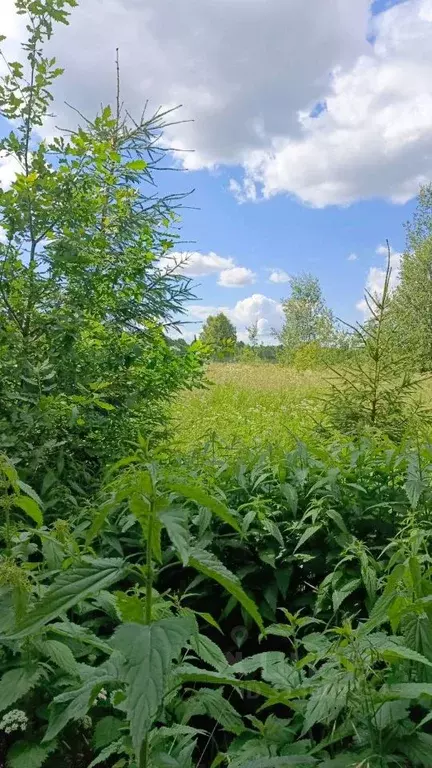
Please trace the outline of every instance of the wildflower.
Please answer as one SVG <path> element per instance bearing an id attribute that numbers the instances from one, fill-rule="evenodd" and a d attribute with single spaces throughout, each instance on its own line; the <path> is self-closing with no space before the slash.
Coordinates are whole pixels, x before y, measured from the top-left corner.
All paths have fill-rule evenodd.
<path id="1" fill-rule="evenodd" d="M 10 711 L 4 715 L 0 722 L 0 730 L 4 731 L 7 735 L 18 730 L 24 731 L 28 724 L 28 718 L 25 712 L 21 710 L 15 709 Z"/>
<path id="2" fill-rule="evenodd" d="M 100 691 L 97 696 L 97 700 L 103 701 L 107 701 L 108 697 L 107 691 L 103 688 Z"/>

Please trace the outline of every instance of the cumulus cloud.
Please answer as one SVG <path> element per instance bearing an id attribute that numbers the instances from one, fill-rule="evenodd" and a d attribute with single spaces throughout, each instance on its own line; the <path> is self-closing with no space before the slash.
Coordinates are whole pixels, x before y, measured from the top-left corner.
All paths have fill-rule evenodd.
<path id="1" fill-rule="evenodd" d="M 3 150 L 0 154 L 0 186 L 3 190 L 7 190 L 11 185 L 15 179 L 16 175 L 23 172 L 19 162 L 14 157 L 7 155 Z"/>
<path id="2" fill-rule="evenodd" d="M 194 152 L 179 155 L 184 166 L 192 169 L 211 168 L 219 164 L 243 166 L 244 181 L 232 179 L 229 186 L 239 201 L 255 200 L 286 192 L 313 206 L 320 207 L 379 196 L 401 203 L 416 194 L 419 184 L 432 176 L 432 96 L 429 88 L 432 74 L 432 0 L 404 0 L 370 19 L 370 0 L 187 0 L 173 4 L 170 0 L 106 0 L 88 0 L 73 11 L 69 28 L 58 27 L 51 48 L 67 71 L 56 91 L 57 124 L 74 120 L 75 113 L 66 112 L 64 98 L 91 116 L 101 102 L 113 101 L 115 88 L 114 47 L 120 47 L 122 98 L 129 109 L 136 113 L 148 97 L 155 106 L 185 105 L 180 117 L 194 121 L 171 126 L 166 137 L 181 150 L 193 148 Z M 13 12 L 13 0 L 2 0 L 2 29 L 11 34 L 10 50 L 14 54 L 21 27 Z"/>
<path id="3" fill-rule="evenodd" d="M 225 287 L 240 287 L 252 284 L 255 282 L 256 275 L 251 269 L 243 267 L 233 267 L 231 268 L 222 270 L 219 276 L 218 285 Z"/>
<path id="4" fill-rule="evenodd" d="M 175 272 L 183 274 L 188 277 L 201 277 L 220 272 L 234 267 L 234 262 L 232 258 L 228 258 L 222 257 L 213 252 L 206 254 L 197 251 L 189 252 L 185 251 L 183 252 L 173 252 L 161 259 L 160 263 L 163 268 Z"/>
<path id="5" fill-rule="evenodd" d="M 382 296 L 385 282 L 386 270 L 384 267 L 378 267 L 374 266 L 369 269 L 366 281 L 366 290 L 373 296 L 378 298 Z M 398 284 L 400 279 L 400 270 L 402 253 L 390 250 L 390 260 L 391 272 L 389 286 L 390 291 L 394 291 Z M 367 317 L 370 313 L 366 300 L 364 298 L 356 304 L 357 309 L 363 313 Z M 387 263 L 388 253 L 388 248 L 384 245 L 380 245 L 376 250 L 377 255 L 381 256 Z"/>
<path id="6" fill-rule="evenodd" d="M 270 272 L 269 281 L 273 283 L 280 284 L 286 283 L 290 282 L 290 278 L 289 274 L 285 271 L 280 269 L 276 269 Z"/>
<path id="7" fill-rule="evenodd" d="M 351 262 L 358 260 L 358 255 L 354 253 L 352 253 L 348 255 L 347 260 Z"/>
<path id="8" fill-rule="evenodd" d="M 237 302 L 233 307 L 225 306 L 191 305 L 189 309 L 189 320 L 197 322 L 197 334 L 201 326 L 208 316 L 222 312 L 227 315 L 236 327 L 239 339 L 247 339 L 247 327 L 256 322 L 261 341 L 272 342 L 272 329 L 280 330 L 283 324 L 284 316 L 282 305 L 278 302 L 261 294 L 254 294 Z"/>

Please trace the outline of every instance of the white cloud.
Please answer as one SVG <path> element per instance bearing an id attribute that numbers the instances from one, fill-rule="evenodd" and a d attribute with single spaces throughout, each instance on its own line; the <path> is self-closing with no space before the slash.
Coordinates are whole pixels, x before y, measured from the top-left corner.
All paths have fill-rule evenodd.
<path id="1" fill-rule="evenodd" d="M 169 254 L 161 259 L 161 266 L 169 270 L 183 274 L 188 277 L 200 277 L 217 273 L 235 266 L 232 258 L 228 258 L 222 257 L 213 252 L 206 254 L 199 252 L 185 252 L 173 252 Z"/>
<path id="2" fill-rule="evenodd" d="M 430 90 L 432 71 L 432 0 L 409 0 L 388 10 L 376 17 L 373 26 L 375 41 L 368 54 L 359 56 L 352 66 L 335 68 L 329 87 L 321 95 L 326 107 L 315 120 L 305 113 L 299 114 L 301 136 L 287 135 L 274 137 L 268 150 L 251 153 L 246 161 L 247 178 L 261 185 L 264 196 L 268 197 L 283 192 L 295 194 L 305 202 L 317 207 L 333 204 L 348 204 L 359 199 L 381 196 L 398 203 L 405 202 L 417 193 L 419 184 L 432 177 L 432 97 Z"/>
<path id="3" fill-rule="evenodd" d="M 358 255 L 354 253 L 352 253 L 348 255 L 347 260 L 351 262 L 358 260 Z"/>
<path id="4" fill-rule="evenodd" d="M 269 277 L 269 281 L 273 283 L 279 284 L 286 283 L 290 282 L 290 277 L 286 271 L 280 269 L 276 269 L 271 272 Z"/>
<path id="5" fill-rule="evenodd" d="M 236 326 L 239 338 L 247 339 L 247 328 L 257 321 L 259 334 L 262 341 L 269 343 L 273 342 L 272 329 L 280 330 L 284 320 L 284 314 L 280 303 L 261 294 L 254 294 L 249 297 L 239 301 L 232 307 L 218 306 L 190 305 L 189 310 L 189 319 L 202 324 L 208 316 L 222 312 L 226 314 Z"/>
<path id="6" fill-rule="evenodd" d="M 367 276 L 365 289 L 374 297 L 381 297 L 383 292 L 386 274 L 386 268 L 374 266 L 370 268 Z M 391 272 L 389 286 L 390 292 L 394 291 L 398 284 L 400 279 L 400 270 L 402 253 L 390 250 L 390 260 Z M 365 298 L 364 298 L 356 304 L 356 308 L 363 313 L 366 317 L 370 315 L 370 311 Z M 376 250 L 376 254 L 384 258 L 387 266 L 388 248 L 384 245 L 380 245 Z"/>
<path id="7" fill-rule="evenodd" d="M 15 179 L 16 175 L 23 172 L 19 162 L 13 157 L 7 154 L 3 150 L 0 154 L 0 186 L 3 190 L 7 190 L 11 185 Z"/>
<path id="8" fill-rule="evenodd" d="M 173 120 L 193 118 L 192 122 L 171 126 L 166 137 L 178 148 L 196 150 L 183 156 L 185 166 L 194 169 L 226 164 L 243 166 L 246 175 L 242 182 L 231 179 L 230 188 L 240 201 L 255 200 L 281 193 L 292 194 L 316 208 L 379 196 L 401 203 L 416 194 L 420 182 L 432 177 L 432 96 L 429 88 L 432 76 L 432 0 L 406 0 L 375 16 L 370 30 L 370 0 L 185 0 L 175 3 L 170 0 L 105 0 L 88 0 L 73 11 L 70 28 L 58 27 L 51 47 L 67 74 L 56 87 L 57 125 L 75 120 L 75 115 L 64 108 L 64 98 L 91 116 L 101 102 L 112 101 L 115 88 L 114 48 L 120 47 L 122 94 L 126 107 L 137 113 L 148 97 L 152 105 L 186 105 Z M 13 35 L 9 47 L 14 54 L 21 27 L 12 13 L 13 0 L 2 0 L 2 29 Z M 372 32 L 373 43 L 367 43 L 367 32 Z"/>
<path id="9" fill-rule="evenodd" d="M 243 267 L 233 267 L 231 268 L 222 270 L 219 276 L 218 285 L 225 287 L 239 287 L 252 284 L 255 282 L 256 275 L 251 269 Z"/>

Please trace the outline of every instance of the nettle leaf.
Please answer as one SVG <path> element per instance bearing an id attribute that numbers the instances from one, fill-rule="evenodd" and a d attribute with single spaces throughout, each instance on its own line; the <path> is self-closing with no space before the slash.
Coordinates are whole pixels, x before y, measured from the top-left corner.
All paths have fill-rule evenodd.
<path id="1" fill-rule="evenodd" d="M 239 734 L 245 730 L 242 718 L 232 705 L 223 695 L 222 689 L 217 689 L 203 688 L 192 695 L 183 703 L 183 714 L 182 719 L 185 724 L 193 717 L 198 715 L 211 717 L 227 731 L 235 734 Z"/>
<path id="2" fill-rule="evenodd" d="M 188 564 L 190 548 L 190 534 L 188 526 L 188 512 L 185 508 L 177 507 L 171 507 L 159 514 L 159 520 L 166 529 L 168 536 L 174 547 L 179 554 L 184 567 Z"/>
<path id="3" fill-rule="evenodd" d="M 125 705 L 129 721 L 133 746 L 138 753 L 142 743 L 151 726 L 163 699 L 167 678 L 171 668 L 172 661 L 177 658 L 193 632 L 193 623 L 189 617 L 177 617 L 168 619 L 163 619 L 148 626 L 136 624 L 126 624 L 117 629 L 112 639 L 112 646 L 125 656 L 124 676 L 127 687 Z"/>
<path id="4" fill-rule="evenodd" d="M 124 744 L 122 739 L 117 741 L 110 744 L 105 747 L 93 761 L 89 764 L 88 768 L 92 768 L 103 763 L 105 764 L 110 756 L 120 754 L 124 752 Z"/>
<path id="5" fill-rule="evenodd" d="M 0 681 L 0 712 L 2 712 L 24 696 L 37 684 L 41 676 L 41 670 L 34 666 L 30 667 L 23 667 L 12 669 L 4 673 Z"/>
<path id="6" fill-rule="evenodd" d="M 318 686 L 312 693 L 308 701 L 305 716 L 302 734 L 307 733 L 317 722 L 326 723 L 335 720 L 345 705 L 349 691 L 349 687 L 348 683 L 337 679 L 335 681 L 327 684 Z"/>
<path id="7" fill-rule="evenodd" d="M 31 486 L 21 480 L 17 480 L 17 484 L 20 489 L 28 496 L 32 498 L 39 507 L 43 508 L 43 503 L 38 495 Z"/>
<path id="8" fill-rule="evenodd" d="M 126 724 L 124 721 L 112 716 L 107 716 L 98 721 L 95 727 L 92 741 L 94 746 L 97 750 L 104 748 L 120 737 L 122 729 L 124 729 Z"/>
<path id="9" fill-rule="evenodd" d="M 211 553 L 205 550 L 194 548 L 191 552 L 189 564 L 201 573 L 217 582 L 238 601 L 257 624 L 262 632 L 264 632 L 264 626 L 256 604 L 244 591 L 238 578 L 231 572 Z"/>
<path id="10" fill-rule="evenodd" d="M 267 698 L 271 698 L 275 694 L 275 689 L 269 685 L 260 681 L 239 679 L 229 675 L 218 672 L 200 670 L 192 665 L 185 664 L 179 668 L 177 676 L 180 682 L 187 683 L 191 682 L 198 683 L 212 683 L 222 685 L 229 685 L 235 688 L 249 691 Z"/>
<path id="11" fill-rule="evenodd" d="M 320 530 L 321 530 L 321 525 L 312 525 L 307 528 L 303 533 L 298 542 L 293 552 L 296 553 L 299 548 L 310 538 Z"/>
<path id="12" fill-rule="evenodd" d="M 114 652 L 108 660 L 98 667 L 89 667 L 80 664 L 80 672 L 84 680 L 83 686 L 74 690 L 65 692 L 55 697 L 50 706 L 50 718 L 48 728 L 42 741 L 44 743 L 49 742 L 56 737 L 61 730 L 72 720 L 79 720 L 86 715 L 98 692 L 106 685 L 114 683 L 120 686 L 121 682 L 119 675 L 120 665 L 122 658 L 120 654 Z"/>
<path id="13" fill-rule="evenodd" d="M 191 636 L 189 643 L 191 647 L 202 661 L 220 672 L 226 671 L 229 665 L 223 652 L 216 643 L 215 643 L 209 638 L 199 633 Z"/>
<path id="14" fill-rule="evenodd" d="M 99 560 L 87 558 L 80 565 L 74 566 L 59 575 L 36 605 L 18 625 L 13 634 L 9 635 L 7 639 L 20 639 L 32 634 L 53 619 L 64 613 L 77 603 L 111 585 L 122 578 L 126 571 L 125 563 L 118 559 L 103 559 Z"/>
<path id="15" fill-rule="evenodd" d="M 398 659 L 412 661 L 431 667 L 432 667 L 432 662 L 427 659 L 421 654 L 411 649 L 399 644 L 396 640 L 381 634 L 370 635 L 365 642 L 370 645 L 371 651 L 378 652 L 379 656 L 386 661 L 391 662 Z"/>
<path id="16" fill-rule="evenodd" d="M 56 748 L 56 744 L 47 745 L 43 747 L 38 744 L 34 744 L 23 741 L 19 741 L 14 743 L 8 752 L 7 759 L 7 764 L 8 768 L 40 768 L 46 760 L 51 752 Z"/>
<path id="17" fill-rule="evenodd" d="M 417 699 L 423 696 L 428 696 L 432 697 L 432 683 L 425 683 L 403 683 L 390 685 L 385 688 L 385 692 L 397 696 L 402 699 Z"/>
<path id="18" fill-rule="evenodd" d="M 211 510 L 219 518 L 239 533 L 241 533 L 241 526 L 239 521 L 223 502 L 211 496 L 198 486 L 192 486 L 185 484 L 180 484 L 176 483 L 170 486 L 171 490 Z"/>
<path id="19" fill-rule="evenodd" d="M 69 674 L 72 675 L 78 676 L 78 666 L 71 650 L 66 644 L 56 640 L 43 640 L 41 643 L 43 653 L 55 663 L 59 667 Z"/>
<path id="20" fill-rule="evenodd" d="M 346 598 L 350 596 L 361 584 L 361 579 L 352 579 L 346 583 L 341 587 L 333 592 L 332 596 L 333 610 L 337 611 Z"/>
<path id="21" fill-rule="evenodd" d="M 37 525 L 40 528 L 43 524 L 43 515 L 41 510 L 39 506 L 34 499 L 27 496 L 14 496 L 14 505 L 18 507 L 24 511 Z"/>
<path id="22" fill-rule="evenodd" d="M 315 764 L 317 761 L 314 757 L 306 755 L 297 755 L 289 755 L 270 758 L 262 758 L 244 763 L 238 768 L 284 768 L 284 766 L 299 766 Z"/>

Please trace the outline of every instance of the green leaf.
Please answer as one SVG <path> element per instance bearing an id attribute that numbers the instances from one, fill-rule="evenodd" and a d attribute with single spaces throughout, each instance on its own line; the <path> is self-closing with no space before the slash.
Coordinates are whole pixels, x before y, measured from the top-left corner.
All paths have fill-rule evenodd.
<path id="1" fill-rule="evenodd" d="M 137 624 L 126 624 L 117 629 L 112 639 L 112 645 L 125 656 L 125 680 L 127 687 L 125 704 L 130 727 L 133 746 L 138 753 L 145 737 L 151 726 L 161 704 L 165 690 L 166 681 L 171 667 L 172 660 L 177 658 L 193 631 L 193 624 L 187 616 L 159 620 L 148 627 Z"/>
<path id="2" fill-rule="evenodd" d="M 178 672 L 178 676 L 181 682 L 208 683 L 223 685 L 229 685 L 235 688 L 249 691 L 267 698 L 272 697 L 276 692 L 274 688 L 267 684 L 259 681 L 239 679 L 229 675 L 217 672 L 199 670 L 190 665 L 182 665 Z"/>
<path id="3" fill-rule="evenodd" d="M 332 519 L 340 530 L 340 531 L 344 533 L 349 533 L 343 519 L 340 513 L 332 508 L 327 511 L 327 516 Z"/>
<path id="4" fill-rule="evenodd" d="M 0 682 L 0 713 L 24 696 L 36 685 L 40 677 L 40 669 L 34 667 L 23 667 L 12 669 L 4 673 Z"/>
<path id="5" fill-rule="evenodd" d="M 315 764 L 317 762 L 314 757 L 306 755 L 287 755 L 283 756 L 270 758 L 261 758 L 257 760 L 248 761 L 247 763 L 243 763 L 239 768 L 284 768 L 284 766 L 299 766 Z"/>
<path id="6" fill-rule="evenodd" d="M 428 683 L 403 683 L 390 685 L 385 688 L 385 692 L 397 696 L 402 699 L 417 699 L 423 696 L 432 696 L 432 683 Z"/>
<path id="7" fill-rule="evenodd" d="M 205 550 L 196 548 L 191 551 L 189 565 L 193 567 L 201 573 L 217 582 L 238 601 L 257 624 L 262 632 L 264 632 L 264 626 L 257 607 L 253 600 L 247 596 L 242 587 L 239 579 L 232 573 L 211 553 Z"/>
<path id="8" fill-rule="evenodd" d="M 109 559 L 99 560 L 86 558 L 81 565 L 72 567 L 57 577 L 43 596 L 36 605 L 16 628 L 13 634 L 9 635 L 7 639 L 21 639 L 33 633 L 53 619 L 64 613 L 79 602 L 120 580 L 125 574 L 125 565 L 123 561 L 116 559 Z"/>
<path id="9" fill-rule="evenodd" d="M 321 529 L 321 525 L 314 525 L 308 527 L 304 532 L 300 538 L 294 550 L 294 553 L 310 538 Z"/>
<path id="10" fill-rule="evenodd" d="M 192 635 L 190 641 L 190 645 L 200 659 L 204 662 L 218 671 L 225 671 L 229 666 L 224 654 L 217 644 L 202 634 L 198 633 L 198 635 Z"/>
<path id="11" fill-rule="evenodd" d="M 118 739 L 121 733 L 121 730 L 125 728 L 126 723 L 118 718 L 111 716 L 107 716 L 98 721 L 95 728 L 92 741 L 95 749 L 102 749 Z"/>
<path id="12" fill-rule="evenodd" d="M 22 741 L 19 741 L 14 743 L 8 752 L 7 759 L 7 764 L 8 768 L 40 768 L 53 750 L 56 744 L 43 746 Z"/>
<path id="13" fill-rule="evenodd" d="M 104 685 L 115 683 L 118 688 L 120 684 L 119 671 L 121 656 L 115 651 L 108 660 L 98 667 L 86 667 L 81 664 L 80 669 L 85 681 L 81 687 L 71 691 L 67 691 L 55 697 L 50 706 L 50 718 L 48 728 L 42 742 L 49 742 L 72 720 L 79 720 L 86 715 L 95 697 Z"/>
<path id="14" fill-rule="evenodd" d="M 115 754 L 120 754 L 124 752 L 124 744 L 122 739 L 121 739 L 106 746 L 94 760 L 89 764 L 88 768 L 92 768 L 103 763 L 106 765 L 108 758 Z"/>
<path id="15" fill-rule="evenodd" d="M 188 511 L 180 507 L 171 507 L 162 512 L 159 516 L 160 521 L 166 530 L 170 540 L 180 556 L 183 566 L 188 564 L 190 548 L 190 534 L 188 526 Z"/>
<path id="16" fill-rule="evenodd" d="M 32 487 L 26 483 L 18 479 L 17 483 L 18 487 L 28 496 L 32 498 L 39 507 L 43 508 L 43 503 L 38 494 L 34 491 Z"/>
<path id="17" fill-rule="evenodd" d="M 203 688 L 190 696 L 184 703 L 182 720 L 185 724 L 193 717 L 206 715 L 212 718 L 226 731 L 236 734 L 242 733 L 245 729 L 242 718 L 230 703 L 223 695 L 222 690 L 218 689 Z"/>
<path id="18" fill-rule="evenodd" d="M 399 659 L 417 662 L 432 668 L 432 663 L 421 654 L 394 641 L 391 637 L 370 635 L 368 640 L 374 652 L 378 652 L 383 659 L 389 662 Z"/>
<path id="19" fill-rule="evenodd" d="M 337 611 L 346 598 L 351 594 L 359 587 L 361 583 L 360 579 L 352 579 L 346 583 L 340 588 L 334 591 L 332 595 L 333 610 Z"/>
<path id="20" fill-rule="evenodd" d="M 86 534 L 86 545 L 88 546 L 99 533 L 103 527 L 108 517 L 115 507 L 114 501 L 110 500 L 101 506 L 97 513 L 93 518 L 91 525 Z"/>
<path id="21" fill-rule="evenodd" d="M 31 498 L 27 496 L 15 496 L 14 499 L 14 505 L 18 507 L 24 511 L 40 528 L 43 524 L 43 516 L 40 508 L 36 502 Z"/>
<path id="22" fill-rule="evenodd" d="M 241 533 L 241 527 L 239 521 L 228 508 L 225 504 L 211 496 L 198 486 L 193 486 L 176 483 L 170 486 L 171 490 L 209 509 L 219 518 L 239 533 Z"/>
<path id="23" fill-rule="evenodd" d="M 69 674 L 78 676 L 78 665 L 69 647 L 65 644 L 56 640 L 44 640 L 41 643 L 44 654 L 49 658 L 59 667 Z"/>
<path id="24" fill-rule="evenodd" d="M 147 163 L 145 160 L 141 159 L 134 159 L 136 160 L 129 161 L 124 165 L 124 169 L 126 170 L 139 171 L 137 172 L 144 171 L 147 167 Z"/>
<path id="25" fill-rule="evenodd" d="M 326 684 L 318 686 L 312 693 L 308 701 L 303 725 L 302 734 L 306 733 L 317 723 L 328 723 L 334 721 L 346 704 L 347 697 L 349 693 L 349 684 L 342 680 L 336 679 L 336 680 Z"/>
<path id="26" fill-rule="evenodd" d="M 386 701 L 378 707 L 377 711 L 375 712 L 374 719 L 376 726 L 379 730 L 383 730 L 395 723 L 408 718 L 409 716 L 408 704 L 407 700 L 397 700 L 393 701 Z"/>

